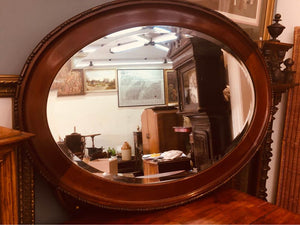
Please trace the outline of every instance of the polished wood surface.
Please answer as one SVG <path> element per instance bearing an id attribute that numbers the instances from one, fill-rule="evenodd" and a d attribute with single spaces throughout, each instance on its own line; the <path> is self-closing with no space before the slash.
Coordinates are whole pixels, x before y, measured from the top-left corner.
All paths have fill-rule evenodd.
<path id="1" fill-rule="evenodd" d="M 191 170 L 190 159 L 187 157 L 181 157 L 183 158 L 178 158 L 171 160 L 158 159 L 154 160 L 150 159 L 144 159 L 143 161 L 144 175 L 147 175 L 161 173 L 180 170 L 186 171 L 190 171 Z"/>
<path id="2" fill-rule="evenodd" d="M 22 84 L 17 92 L 18 106 L 16 111 L 21 129 L 36 134 L 35 138 L 30 141 L 30 156 L 36 166 L 47 178 L 50 183 L 77 198 L 93 204 L 114 208 L 137 209 L 154 209 L 182 204 L 207 193 L 218 186 L 222 185 L 238 172 L 249 160 L 255 153 L 265 134 L 270 116 L 271 100 L 271 91 L 267 71 L 264 60 L 257 46 L 241 28 L 222 15 L 203 7 L 182 1 L 160 0 L 120 0 L 101 5 L 84 12 L 65 22 L 48 35 L 36 47 L 26 62 L 21 73 Z M 137 185 L 111 181 L 107 179 L 102 179 L 82 169 L 69 160 L 60 149 L 52 136 L 47 120 L 47 109 L 48 91 L 56 74 L 68 59 L 87 44 L 116 31 L 132 27 L 158 24 L 163 25 L 169 25 L 191 29 L 216 39 L 232 50 L 244 64 L 248 70 L 254 85 L 256 102 L 253 117 L 248 129 L 240 142 L 222 159 L 206 170 L 188 178 L 174 181 L 150 185 L 143 184 Z M 95 27 L 102 27 L 96 30 Z"/>
<path id="3" fill-rule="evenodd" d="M 177 149 L 180 150 L 185 151 L 185 141 L 184 134 L 176 133 L 172 127 L 182 125 L 183 121 L 182 117 L 177 114 L 177 109 L 172 107 L 171 108 L 165 107 L 157 107 L 155 108 L 149 108 L 144 110 L 141 116 L 142 132 L 143 154 L 148 154 L 164 152 L 164 151 Z"/>
<path id="4" fill-rule="evenodd" d="M 296 87 L 290 90 L 288 94 L 287 107 L 283 137 L 282 143 L 281 158 L 279 178 L 276 205 L 287 209 L 292 211 L 296 213 L 300 213 L 300 204 L 299 200 L 300 184 L 300 154 L 299 150 L 300 144 L 300 125 L 299 127 L 300 119 L 300 97 L 300 87 L 296 85 Z M 293 68 L 296 72 L 295 77 L 295 83 L 300 83 L 300 27 L 295 27 L 294 34 L 294 40 L 293 59 L 295 63 Z"/>
<path id="5" fill-rule="evenodd" d="M 300 216 L 254 197 L 233 189 L 224 189 L 214 191 L 207 196 L 198 200 L 192 202 L 185 205 L 157 211 L 143 212 L 132 212 L 112 210 L 102 209 L 92 207 L 87 210 L 80 211 L 80 209 L 74 214 L 70 220 L 64 223 L 77 224 L 83 223 L 88 224 L 254 224 L 278 224 L 282 223 L 295 224 L 300 224 Z"/>
<path id="6" fill-rule="evenodd" d="M 4 127 L 0 127 L 0 224 L 19 224 L 18 200 L 19 202 L 18 191 L 18 186 L 17 182 L 18 178 L 17 167 L 17 155 L 15 147 L 18 143 L 27 139 L 33 136 L 30 134 L 10 129 Z"/>

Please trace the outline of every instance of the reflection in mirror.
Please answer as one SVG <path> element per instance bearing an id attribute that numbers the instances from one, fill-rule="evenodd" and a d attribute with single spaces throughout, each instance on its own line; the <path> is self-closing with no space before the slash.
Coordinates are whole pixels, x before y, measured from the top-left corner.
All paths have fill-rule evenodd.
<path id="1" fill-rule="evenodd" d="M 164 182 L 193 175 L 208 168 L 220 160 L 239 142 L 251 121 L 255 102 L 253 85 L 247 69 L 231 52 L 228 48 L 212 38 L 200 33 L 183 28 L 166 26 L 144 26 L 123 30 L 106 36 L 86 46 L 69 59 L 60 70 L 54 80 L 48 97 L 47 112 L 48 123 L 53 137 L 65 154 L 77 165 L 98 176 L 121 182 L 144 183 Z"/>

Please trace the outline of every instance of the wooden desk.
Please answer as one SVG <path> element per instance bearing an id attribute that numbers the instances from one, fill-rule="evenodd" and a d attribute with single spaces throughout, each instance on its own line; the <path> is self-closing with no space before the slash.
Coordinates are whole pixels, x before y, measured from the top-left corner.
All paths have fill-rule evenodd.
<path id="1" fill-rule="evenodd" d="M 141 168 L 139 160 L 134 157 L 133 156 L 131 160 L 123 160 L 120 158 L 118 158 L 118 172 L 121 173 L 127 173 L 141 171 L 142 168 Z"/>
<path id="2" fill-rule="evenodd" d="M 144 176 L 145 175 L 149 175 L 154 174 L 167 172 L 179 170 L 187 170 L 187 171 L 191 169 L 190 163 L 190 159 L 186 157 L 181 157 L 183 158 L 180 158 L 172 160 L 165 160 L 161 159 L 159 160 L 143 159 Z"/>
<path id="3" fill-rule="evenodd" d="M 67 223 L 74 224 L 78 224 L 82 223 L 89 224 L 125 224 L 123 223 L 132 224 L 250 224 L 254 223 L 259 224 L 278 224 L 283 223 L 296 224 L 300 224 L 300 216 L 259 199 L 236 190 L 223 188 L 213 192 L 205 197 L 182 206 L 175 207 L 156 211 L 144 212 L 133 212 L 110 210 L 92 207 L 82 210 L 78 210 Z"/>

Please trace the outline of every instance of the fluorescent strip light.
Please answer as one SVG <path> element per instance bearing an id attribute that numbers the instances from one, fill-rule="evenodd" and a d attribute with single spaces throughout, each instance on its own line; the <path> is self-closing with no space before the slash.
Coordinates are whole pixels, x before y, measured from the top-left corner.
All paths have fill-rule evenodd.
<path id="1" fill-rule="evenodd" d="M 145 43 L 142 41 L 134 41 L 136 42 L 132 42 L 127 44 L 121 45 L 114 47 L 113 46 L 110 50 L 111 53 L 117 53 L 133 49 L 144 46 Z"/>
<path id="2" fill-rule="evenodd" d="M 169 51 L 169 48 L 165 46 L 159 44 L 155 44 L 154 46 L 159 49 L 167 52 Z"/>
<path id="3" fill-rule="evenodd" d="M 141 65 L 155 65 L 168 64 L 172 64 L 172 62 L 165 62 L 165 60 L 133 60 L 127 61 L 129 60 L 125 60 L 99 61 L 95 61 L 94 59 L 93 64 L 94 67 L 109 66 L 122 66 Z M 86 62 L 80 62 L 75 65 L 76 68 L 81 68 L 88 67 L 90 63 L 85 61 Z"/>
<path id="4" fill-rule="evenodd" d="M 156 32 L 159 33 L 171 33 L 171 31 L 161 27 L 156 26 L 152 29 Z"/>
<path id="5" fill-rule="evenodd" d="M 82 51 L 82 52 L 87 53 L 91 53 L 96 51 L 97 50 L 97 46 L 87 46 L 83 48 Z"/>
<path id="6" fill-rule="evenodd" d="M 156 43 L 160 43 L 169 41 L 174 40 L 176 40 L 178 38 L 175 33 L 168 33 L 170 34 L 166 34 L 153 38 L 153 41 Z"/>
<path id="7" fill-rule="evenodd" d="M 123 30 L 107 35 L 106 37 L 115 37 L 130 33 L 135 32 L 139 30 L 143 29 L 143 27 L 133 27 L 135 28 L 131 28 Z"/>
<path id="8" fill-rule="evenodd" d="M 142 61 L 117 61 L 113 62 L 115 61 L 103 62 L 96 62 L 95 61 L 94 66 L 104 66 L 121 65 L 148 65 L 159 64 L 163 64 L 164 62 L 162 60 L 158 61 L 159 60 L 154 61 L 150 61 L 144 60 Z"/>
<path id="9" fill-rule="evenodd" d="M 148 42 L 151 41 L 146 38 L 136 35 L 133 37 L 138 41 L 145 43 L 143 44 L 150 43 Z"/>

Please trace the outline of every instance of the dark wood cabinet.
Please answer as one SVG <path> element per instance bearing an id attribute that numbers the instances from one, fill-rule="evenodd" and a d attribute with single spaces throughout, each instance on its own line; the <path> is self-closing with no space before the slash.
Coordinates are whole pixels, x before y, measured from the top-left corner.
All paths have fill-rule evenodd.
<path id="1" fill-rule="evenodd" d="M 144 110 L 141 117 L 142 123 L 142 131 L 143 153 L 146 154 L 156 153 L 163 152 L 169 150 L 180 150 L 185 151 L 186 147 L 185 138 L 186 134 L 181 133 L 177 133 L 174 131 L 174 127 L 182 125 L 183 121 L 182 116 L 177 114 L 177 109 L 173 107 L 157 107 L 153 108 L 149 108 Z"/>
<path id="2" fill-rule="evenodd" d="M 228 78 L 224 64 L 223 53 L 220 46 L 210 41 L 197 37 L 180 39 L 177 43 L 172 46 L 169 56 L 173 62 L 173 66 L 177 73 L 179 96 L 179 113 L 189 118 L 191 122 L 193 139 L 192 148 L 193 146 L 193 160 L 196 168 L 200 171 L 210 166 L 213 162 L 217 160 L 225 154 L 232 140 L 231 133 L 231 121 L 230 102 L 225 99 L 223 91 L 227 86 L 228 82 Z"/>

